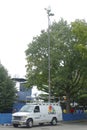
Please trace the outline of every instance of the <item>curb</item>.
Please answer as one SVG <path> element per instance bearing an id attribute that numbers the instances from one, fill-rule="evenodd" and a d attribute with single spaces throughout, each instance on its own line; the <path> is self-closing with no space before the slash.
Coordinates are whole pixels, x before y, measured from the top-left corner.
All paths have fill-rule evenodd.
<path id="1" fill-rule="evenodd" d="M 0 124 L 0 126 L 11 126 L 13 124 L 3 123 L 5 124 Z"/>
<path id="2" fill-rule="evenodd" d="M 61 122 L 63 123 L 76 123 L 83 122 L 87 122 L 87 118 L 86 120 L 78 120 L 66 121 Z"/>

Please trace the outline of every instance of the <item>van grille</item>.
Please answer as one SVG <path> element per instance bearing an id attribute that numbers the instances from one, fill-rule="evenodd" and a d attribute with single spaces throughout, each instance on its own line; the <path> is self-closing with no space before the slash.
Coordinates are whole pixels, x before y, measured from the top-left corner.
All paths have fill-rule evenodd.
<path id="1" fill-rule="evenodd" d="M 16 120 L 21 120 L 21 116 L 14 116 L 13 119 Z"/>

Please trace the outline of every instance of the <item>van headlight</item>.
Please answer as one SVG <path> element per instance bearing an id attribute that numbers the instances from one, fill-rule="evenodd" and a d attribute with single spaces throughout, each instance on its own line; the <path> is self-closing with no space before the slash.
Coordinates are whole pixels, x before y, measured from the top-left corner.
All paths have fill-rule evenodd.
<path id="1" fill-rule="evenodd" d="M 21 119 L 22 121 L 26 119 L 28 117 L 26 116 L 22 116 Z"/>

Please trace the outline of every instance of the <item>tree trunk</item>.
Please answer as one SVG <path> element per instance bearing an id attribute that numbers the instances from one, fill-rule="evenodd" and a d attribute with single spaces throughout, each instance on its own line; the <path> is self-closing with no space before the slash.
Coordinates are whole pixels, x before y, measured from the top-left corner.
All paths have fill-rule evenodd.
<path id="1" fill-rule="evenodd" d="M 69 93 L 66 93 L 66 109 L 67 113 L 70 113 L 70 98 Z"/>

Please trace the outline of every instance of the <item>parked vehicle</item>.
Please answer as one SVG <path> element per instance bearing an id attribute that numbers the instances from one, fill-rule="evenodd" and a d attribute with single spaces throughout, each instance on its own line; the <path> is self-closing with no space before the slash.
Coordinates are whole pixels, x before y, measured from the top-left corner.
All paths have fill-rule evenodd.
<path id="1" fill-rule="evenodd" d="M 41 125 L 45 123 L 51 123 L 52 125 L 56 125 L 58 121 L 61 121 L 62 119 L 62 111 L 61 106 L 57 103 L 29 103 L 25 105 L 19 110 L 21 111 L 12 114 L 12 123 L 14 127 L 18 127 L 20 125 L 26 125 L 28 127 L 32 127 L 33 125 L 37 125 L 37 124 Z"/>

